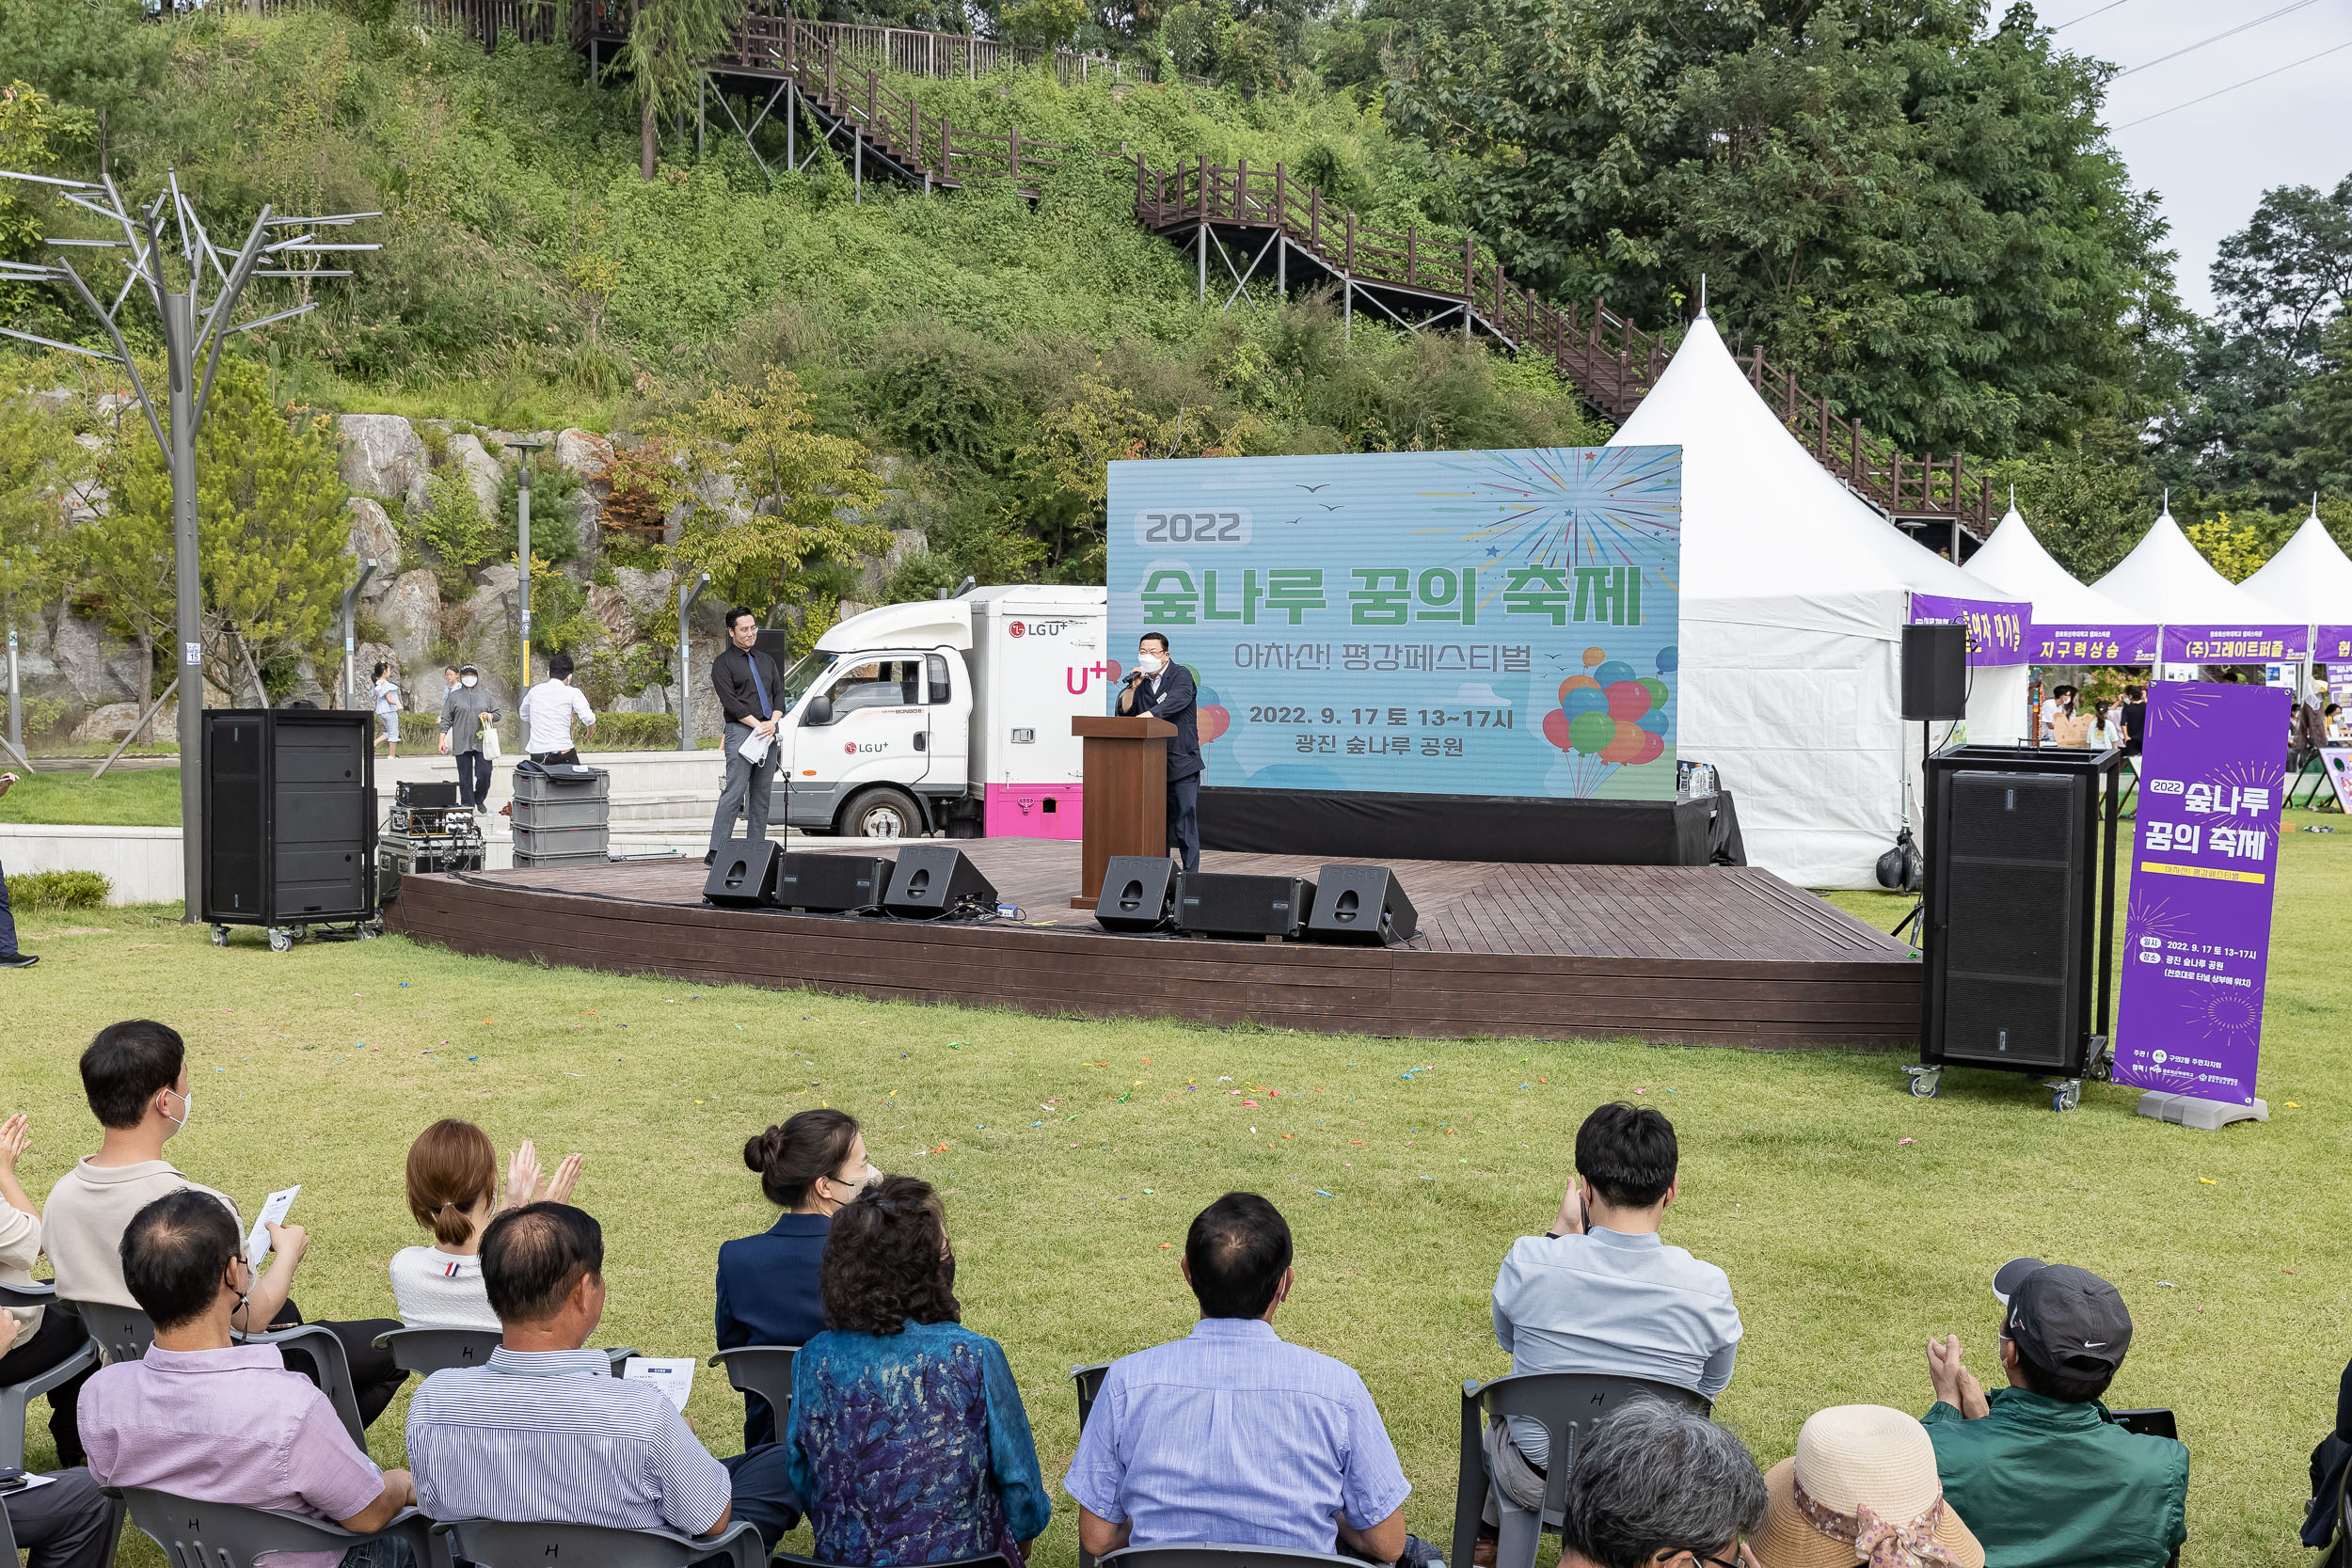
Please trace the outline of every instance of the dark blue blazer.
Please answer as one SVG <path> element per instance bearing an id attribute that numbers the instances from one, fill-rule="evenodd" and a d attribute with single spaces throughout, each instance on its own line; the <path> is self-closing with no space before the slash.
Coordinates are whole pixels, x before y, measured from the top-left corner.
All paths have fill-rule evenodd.
<path id="1" fill-rule="evenodd" d="M 830 1227 L 830 1217 L 785 1212 L 768 1232 L 722 1243 L 719 1250 L 716 1287 L 716 1346 L 722 1350 L 749 1345 L 803 1345 L 826 1328 L 818 1276 Z M 777 1441 L 773 1410 L 756 1395 L 746 1393 L 745 1448 Z"/>
<path id="2" fill-rule="evenodd" d="M 1203 769 L 1196 717 L 1197 685 L 1191 670 L 1181 664 L 1171 663 L 1164 674 L 1156 700 L 1152 696 L 1149 677 L 1135 685 L 1133 705 L 1122 711 L 1128 716 L 1149 715 L 1177 725 L 1178 734 L 1168 741 L 1167 749 L 1168 777 L 1171 782 L 1200 773 Z"/>

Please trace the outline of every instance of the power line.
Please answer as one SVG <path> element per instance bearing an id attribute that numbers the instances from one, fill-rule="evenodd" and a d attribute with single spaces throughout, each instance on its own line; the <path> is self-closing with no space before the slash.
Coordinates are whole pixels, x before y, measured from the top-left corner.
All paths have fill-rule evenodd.
<path id="1" fill-rule="evenodd" d="M 2107 4 L 2102 5 L 2090 11 L 2082 14 L 2065 23 L 2055 25 L 2050 30 L 2053 34 L 2072 26 L 2126 4 L 2129 0 L 2108 0 Z"/>
<path id="2" fill-rule="evenodd" d="M 2119 71 L 2116 80 L 2173 59 L 2307 7 L 2316 0 L 2294 0 L 2291 4 L 2162 56 Z"/>
<path id="3" fill-rule="evenodd" d="M 2228 93 L 2310 62 L 2352 48 L 2352 39 L 2336 45 L 2244 80 L 2113 128 L 2114 132 L 2129 129 Z"/>

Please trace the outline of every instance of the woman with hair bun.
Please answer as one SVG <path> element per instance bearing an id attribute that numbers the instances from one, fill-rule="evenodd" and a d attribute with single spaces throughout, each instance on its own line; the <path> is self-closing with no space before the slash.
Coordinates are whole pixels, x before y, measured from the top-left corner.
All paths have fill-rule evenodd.
<path id="1" fill-rule="evenodd" d="M 719 1251 L 716 1296 L 716 1344 L 721 1350 L 751 1345 L 803 1345 L 827 1327 L 819 1288 L 819 1271 L 833 1215 L 881 1177 L 870 1164 L 858 1122 L 846 1112 L 826 1108 L 803 1111 L 750 1138 L 743 1148 L 745 1164 L 760 1177 L 764 1196 L 786 1212 L 766 1232 L 723 1243 Z M 764 1400 L 747 1391 L 744 1439 L 746 1449 L 777 1440 L 773 1411 Z"/>
<path id="2" fill-rule="evenodd" d="M 533 1142 L 525 1138 L 508 1163 L 504 1204 L 498 1203 L 497 1155 L 488 1135 L 471 1122 L 446 1117 L 429 1126 L 411 1145 L 405 1171 L 406 1198 L 413 1217 L 435 1236 L 434 1245 L 403 1248 L 389 1263 L 393 1291 L 404 1326 L 414 1328 L 468 1328 L 498 1330 L 502 1326 L 488 1303 L 481 1273 L 479 1246 L 484 1228 L 499 1207 L 517 1208 L 536 1200 L 567 1201 L 580 1173 L 581 1156 L 568 1155 L 543 1186 Z"/>

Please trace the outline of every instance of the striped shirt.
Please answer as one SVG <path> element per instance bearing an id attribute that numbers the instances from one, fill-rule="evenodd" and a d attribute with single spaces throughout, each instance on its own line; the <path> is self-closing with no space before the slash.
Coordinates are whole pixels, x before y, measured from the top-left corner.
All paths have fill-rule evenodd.
<path id="1" fill-rule="evenodd" d="M 733 1499 L 730 1474 L 700 1444 L 668 1399 L 651 1383 L 616 1379 L 602 1350 L 519 1353 L 500 1346 L 485 1366 L 440 1370 L 426 1379 L 411 1401 L 406 1428 L 407 1450 L 421 1508 L 435 1518 L 566 1522 L 611 1528 L 708 1533 Z"/>

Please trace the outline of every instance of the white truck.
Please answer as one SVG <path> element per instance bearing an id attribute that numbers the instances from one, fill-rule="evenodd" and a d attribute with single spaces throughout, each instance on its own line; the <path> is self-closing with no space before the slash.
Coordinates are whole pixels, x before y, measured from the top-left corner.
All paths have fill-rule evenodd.
<path id="1" fill-rule="evenodd" d="M 1105 645 L 1106 590 L 1101 587 L 979 587 L 954 598 L 880 607 L 835 625 L 784 676 L 781 761 L 772 785 L 771 820 L 809 832 L 888 838 L 944 832 L 952 837 L 1008 836 L 1074 839 L 1081 837 L 1081 742 L 1070 734 L 1073 716 L 1103 714 L 1122 672 Z"/>

